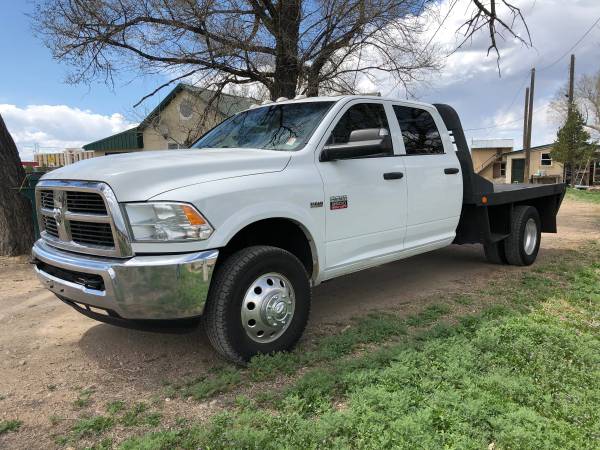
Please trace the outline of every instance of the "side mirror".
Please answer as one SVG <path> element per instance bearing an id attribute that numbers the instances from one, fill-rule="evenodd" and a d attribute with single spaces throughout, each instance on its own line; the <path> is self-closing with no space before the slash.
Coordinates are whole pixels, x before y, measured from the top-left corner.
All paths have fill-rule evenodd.
<path id="1" fill-rule="evenodd" d="M 388 153 L 393 149 L 391 137 L 388 130 L 383 128 L 369 128 L 369 129 L 352 130 L 347 143 L 335 144 L 326 145 L 321 153 L 320 158 L 321 162 L 364 157 Z"/>

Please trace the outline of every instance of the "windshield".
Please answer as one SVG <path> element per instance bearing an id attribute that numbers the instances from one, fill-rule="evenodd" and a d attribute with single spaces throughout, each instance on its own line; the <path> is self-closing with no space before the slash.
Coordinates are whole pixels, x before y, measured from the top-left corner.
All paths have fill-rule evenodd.
<path id="1" fill-rule="evenodd" d="M 246 111 L 231 117 L 220 124 L 207 133 L 194 144 L 192 148 L 248 148 L 291 151 L 298 150 L 304 146 L 321 120 L 334 102 L 308 102 L 284 104 L 275 104 Z"/>

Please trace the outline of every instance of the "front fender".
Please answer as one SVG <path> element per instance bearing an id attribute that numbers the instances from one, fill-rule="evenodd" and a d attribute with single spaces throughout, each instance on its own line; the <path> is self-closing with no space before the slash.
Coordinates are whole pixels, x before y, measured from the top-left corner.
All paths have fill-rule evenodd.
<path id="1" fill-rule="evenodd" d="M 196 251 L 224 247 L 241 230 L 247 226 L 260 220 L 276 218 L 288 219 L 298 224 L 306 234 L 319 267 L 324 267 L 324 252 L 325 212 L 323 207 L 310 207 L 322 201 L 324 196 L 321 179 L 316 171 L 299 171 L 287 168 L 284 172 L 256 175 L 216 181 L 201 185 L 184 187 L 155 197 L 152 201 L 183 201 L 193 203 L 209 221 L 215 230 L 212 236 L 206 241 L 164 244 L 134 244 L 134 251 L 156 252 L 165 251 L 167 244 L 170 251 Z"/>

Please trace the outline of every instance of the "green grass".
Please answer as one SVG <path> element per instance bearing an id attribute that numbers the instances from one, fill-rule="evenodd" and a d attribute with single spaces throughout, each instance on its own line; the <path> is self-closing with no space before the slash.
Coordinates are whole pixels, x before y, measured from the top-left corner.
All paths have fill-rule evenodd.
<path id="1" fill-rule="evenodd" d="M 240 371 L 240 379 L 267 380 L 281 368 L 291 374 L 308 362 L 309 366 L 300 377 L 293 377 L 284 388 L 254 397 L 238 397 L 233 407 L 203 423 L 183 423 L 179 426 L 131 438 L 121 444 L 121 449 L 220 448 L 374 448 L 459 448 L 463 449 L 500 448 L 572 449 L 597 448 L 600 438 L 600 342 L 598 330 L 600 319 L 600 246 L 595 245 L 580 254 L 565 252 L 561 258 L 473 294 L 468 298 L 487 306 L 470 315 L 451 317 L 447 304 L 433 305 L 403 321 L 390 314 L 372 315 L 357 321 L 348 329 L 339 334 L 321 338 L 314 347 L 303 352 L 257 359 L 246 371 Z"/>
<path id="2" fill-rule="evenodd" d="M 0 423 L 0 435 L 10 432 L 17 432 L 22 425 L 22 422 L 18 420 L 1 420 Z"/>
<path id="3" fill-rule="evenodd" d="M 572 188 L 568 188 L 566 194 L 566 198 L 571 200 L 587 202 L 591 203 L 600 204 L 600 191 L 588 191 L 580 190 Z"/>
<path id="4" fill-rule="evenodd" d="M 106 408 L 108 415 L 84 415 L 74 422 L 67 434 L 56 436 L 56 443 L 61 446 L 75 443 L 82 439 L 90 440 L 99 438 L 104 434 L 117 427 L 128 429 L 140 428 L 155 428 L 161 425 L 162 414 L 155 411 L 149 411 L 149 407 L 146 403 L 140 402 L 134 404 L 128 409 L 123 401 L 118 400 L 107 403 Z M 93 446 L 87 448 L 99 450 L 113 448 L 113 443 L 111 439 L 103 438 Z M 51 424 L 56 425 L 65 419 L 51 416 Z"/>
<path id="5" fill-rule="evenodd" d="M 106 411 L 111 415 L 115 415 L 119 413 L 123 410 L 125 406 L 124 402 L 120 400 L 116 400 L 111 402 L 106 405 Z"/>
<path id="6" fill-rule="evenodd" d="M 79 392 L 77 399 L 73 402 L 73 406 L 78 409 L 81 409 L 88 406 L 89 405 L 91 401 L 91 397 L 95 390 L 91 389 L 84 389 Z"/>
<path id="7" fill-rule="evenodd" d="M 124 413 L 120 420 L 121 424 L 127 427 L 146 426 L 154 427 L 159 426 L 162 416 L 159 412 L 148 412 L 148 407 L 145 403 L 139 402 L 134 405 Z"/>
<path id="8" fill-rule="evenodd" d="M 115 424 L 115 418 L 104 416 L 94 416 L 92 417 L 88 417 L 82 418 L 76 421 L 71 430 L 73 437 L 78 438 L 86 437 L 100 434 L 112 428 Z"/>
<path id="9" fill-rule="evenodd" d="M 207 374 L 175 386 L 169 385 L 166 389 L 168 395 L 178 394 L 184 398 L 191 397 L 196 400 L 204 400 L 218 394 L 228 392 L 248 382 L 270 381 L 282 375 L 291 375 L 297 372 L 300 368 L 336 360 L 350 354 L 364 345 L 380 343 L 395 336 L 406 335 L 408 326 L 423 326 L 449 312 L 450 308 L 446 305 L 430 305 L 424 311 L 400 321 L 396 315 L 383 312 L 370 314 L 354 320 L 351 326 L 336 334 L 329 334 L 316 339 L 315 345 L 310 348 L 301 348 L 293 352 L 268 355 L 260 355 L 253 358 L 246 369 L 229 366 L 218 367 Z"/>
<path id="10" fill-rule="evenodd" d="M 241 379 L 240 370 L 236 368 L 227 366 L 214 370 L 212 374 L 206 375 L 188 382 L 180 390 L 180 394 L 184 397 L 191 397 L 196 400 L 203 400 L 217 394 L 227 392 L 240 383 Z"/>

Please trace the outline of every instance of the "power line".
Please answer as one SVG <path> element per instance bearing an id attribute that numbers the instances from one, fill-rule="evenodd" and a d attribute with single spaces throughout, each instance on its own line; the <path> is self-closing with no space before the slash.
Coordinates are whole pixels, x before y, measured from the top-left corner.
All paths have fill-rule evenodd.
<path id="1" fill-rule="evenodd" d="M 455 2 L 451 4 L 451 5 L 447 13 L 436 30 L 431 37 L 421 52 L 421 54 L 427 49 L 448 18 L 454 8 L 458 2 L 458 0 L 455 0 Z"/>
<path id="2" fill-rule="evenodd" d="M 566 56 L 574 50 L 589 34 L 600 22 L 600 17 L 599 16 L 595 22 L 592 25 L 579 39 L 576 43 L 572 46 L 563 54 L 560 57 L 550 64 L 538 70 L 546 70 L 552 67 L 557 64 Z"/>
<path id="3" fill-rule="evenodd" d="M 566 56 L 579 46 L 583 41 L 600 22 L 600 16 L 596 20 L 574 44 L 558 58 L 550 64 L 545 66 L 537 71 L 544 71 L 556 65 Z M 474 131 L 490 129 L 500 128 L 513 123 L 520 122 L 522 119 L 517 119 L 512 121 L 506 122 L 501 124 L 488 127 L 483 127 L 466 129 L 463 131 Z M 514 104 L 517 98 L 520 91 L 521 91 L 525 84 L 522 83 L 515 94 L 509 106 L 506 110 L 509 111 Z M 545 108 L 537 108 L 532 112 L 537 112 Z M 528 77 L 529 73 L 530 72 L 526 72 L 524 79 Z"/>
<path id="4" fill-rule="evenodd" d="M 472 128 L 462 130 L 464 131 L 474 131 L 490 129 L 500 128 L 513 123 L 520 122 L 524 119 L 521 118 L 509 121 L 499 124 L 486 127 Z M 533 110 L 533 113 L 535 113 L 545 109 L 545 106 L 541 107 L 539 107 Z"/>

